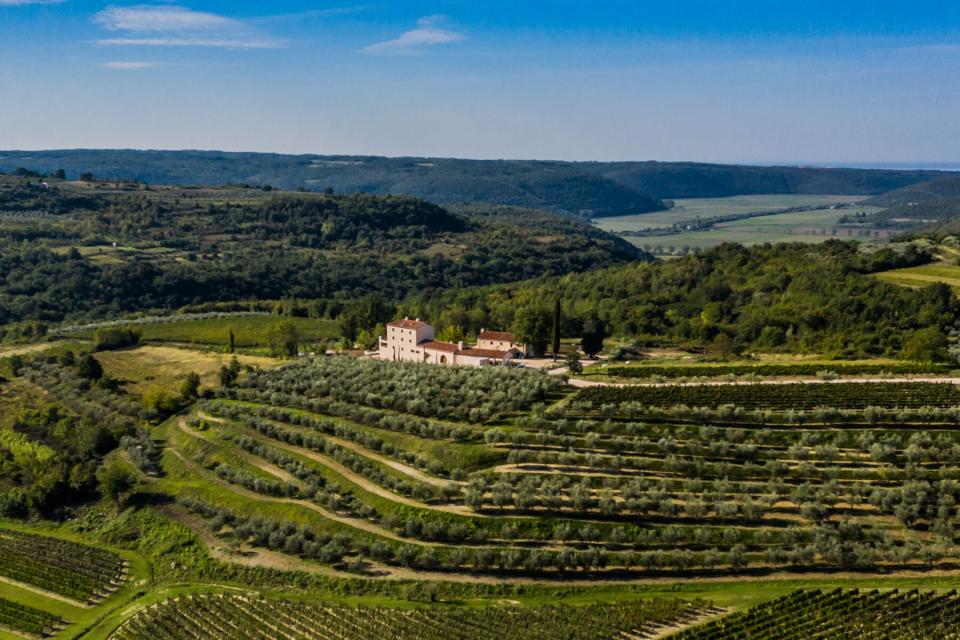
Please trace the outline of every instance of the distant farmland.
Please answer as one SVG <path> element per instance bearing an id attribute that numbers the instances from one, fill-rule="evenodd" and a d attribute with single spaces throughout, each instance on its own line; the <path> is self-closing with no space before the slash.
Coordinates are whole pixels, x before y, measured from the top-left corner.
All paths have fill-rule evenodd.
<path id="1" fill-rule="evenodd" d="M 676 254 L 697 248 L 703 250 L 729 241 L 747 245 L 769 242 L 821 242 L 830 238 L 865 239 L 889 236 L 889 232 L 862 226 L 839 224 L 842 217 L 860 212 L 872 214 L 881 209 L 865 206 L 849 206 L 863 198 L 849 195 L 760 195 L 723 198 L 685 199 L 675 200 L 675 206 L 670 211 L 597 219 L 594 223 L 603 230 L 620 234 L 635 245 L 659 254 Z M 663 233 L 676 225 L 703 224 L 715 221 L 709 228 Z M 735 220 L 717 221 L 728 216 L 751 216 Z M 830 208 L 838 204 L 848 205 L 843 208 Z M 806 207 L 811 209 L 799 211 L 794 209 Z"/>
<path id="2" fill-rule="evenodd" d="M 955 291 L 960 292 L 960 266 L 944 263 L 934 263 L 916 267 L 893 270 L 877 274 L 877 277 L 889 282 L 903 286 L 912 287 L 921 287 L 940 282 L 951 286 Z"/>

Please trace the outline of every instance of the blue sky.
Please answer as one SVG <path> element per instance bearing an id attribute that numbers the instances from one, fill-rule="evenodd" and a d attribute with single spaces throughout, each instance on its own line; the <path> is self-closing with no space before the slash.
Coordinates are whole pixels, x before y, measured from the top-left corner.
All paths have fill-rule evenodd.
<path id="1" fill-rule="evenodd" d="M 399 2 L 210 1 L 146 2 L 0 0 L 0 149 L 93 147 L 226 149 L 286 152 L 598 160 L 643 159 L 770 163 L 960 163 L 960 3 L 952 1 L 768 0 L 501 1 Z"/>

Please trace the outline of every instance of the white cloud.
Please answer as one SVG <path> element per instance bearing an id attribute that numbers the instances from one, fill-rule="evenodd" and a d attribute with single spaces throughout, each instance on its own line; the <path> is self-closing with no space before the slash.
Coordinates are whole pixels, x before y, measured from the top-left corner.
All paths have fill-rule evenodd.
<path id="1" fill-rule="evenodd" d="M 421 53 L 431 46 L 449 44 L 462 41 L 465 37 L 462 33 L 443 27 L 445 20 L 443 16 L 425 16 L 418 21 L 416 28 L 403 33 L 398 38 L 370 45 L 361 50 L 366 53 L 377 54 L 406 54 Z"/>
<path id="2" fill-rule="evenodd" d="M 0 6 L 14 6 L 37 5 L 59 4 L 65 1 L 63 0 L 0 0 Z"/>
<path id="3" fill-rule="evenodd" d="M 102 64 L 104 68 L 115 70 L 137 70 L 155 67 L 159 66 L 159 63 L 155 62 L 137 61 L 109 61 Z"/>
<path id="4" fill-rule="evenodd" d="M 138 46 L 161 47 L 210 47 L 232 49 L 275 49 L 284 46 L 281 41 L 270 39 L 236 39 L 189 37 L 159 37 L 157 38 L 117 38 L 101 39 L 96 42 L 104 46 Z"/>
<path id="5" fill-rule="evenodd" d="M 188 8 L 173 5 L 169 6 L 139 5 L 127 7 L 109 7 L 96 14 L 94 20 L 106 29 L 114 31 L 153 32 L 189 32 L 231 29 L 238 27 L 239 23 L 233 19 L 208 12 L 194 11 Z"/>
<path id="6" fill-rule="evenodd" d="M 109 7 L 96 14 L 94 21 L 106 30 L 123 33 L 117 37 L 98 39 L 97 43 L 104 46 L 191 47 L 210 47 L 234 49 L 266 49 L 283 47 L 284 41 L 263 35 L 243 21 L 210 12 L 197 11 L 181 6 L 171 5 L 139 5 L 124 7 Z"/>

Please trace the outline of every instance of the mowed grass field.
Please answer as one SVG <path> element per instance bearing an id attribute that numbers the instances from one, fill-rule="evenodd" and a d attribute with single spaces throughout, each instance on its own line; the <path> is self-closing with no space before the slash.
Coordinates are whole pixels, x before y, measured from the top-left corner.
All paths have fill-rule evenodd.
<path id="1" fill-rule="evenodd" d="M 175 392 L 189 373 L 194 372 L 200 375 L 202 386 L 213 387 L 219 385 L 219 367 L 229 364 L 232 355 L 164 346 L 144 345 L 133 349 L 101 352 L 96 355 L 107 375 L 122 382 L 125 392 L 141 396 L 151 392 L 166 391 Z M 266 368 L 278 366 L 284 362 L 279 359 L 258 356 L 236 355 L 242 365 Z"/>
<path id="2" fill-rule="evenodd" d="M 678 222 L 697 219 L 707 220 L 716 217 L 757 212 L 782 210 L 797 207 L 828 207 L 834 204 L 847 204 L 862 200 L 864 196 L 832 195 L 781 194 L 779 195 L 752 195 L 715 198 L 675 199 L 673 208 L 665 211 L 625 216 L 599 218 L 595 220 L 597 226 L 610 232 L 635 231 L 650 228 L 668 228 Z"/>
<path id="3" fill-rule="evenodd" d="M 162 342 L 216 346 L 226 346 L 229 342 L 229 334 L 233 332 L 236 346 L 240 348 L 255 348 L 266 347 L 269 343 L 268 334 L 279 322 L 290 322 L 296 327 L 302 343 L 317 343 L 336 338 L 339 334 L 336 323 L 330 320 L 295 317 L 264 316 L 240 316 L 198 319 L 157 323 L 132 323 L 128 326 L 140 332 L 142 341 L 147 342 Z M 81 338 L 92 339 L 96 332 L 92 330 L 86 330 L 73 335 Z"/>
<path id="4" fill-rule="evenodd" d="M 926 265 L 902 269 L 897 269 L 876 274 L 877 278 L 899 285 L 914 288 L 926 286 L 935 283 L 944 283 L 953 288 L 955 292 L 960 292 L 960 266 L 946 263 L 933 263 Z"/>
<path id="5" fill-rule="evenodd" d="M 710 229 L 655 236 L 626 236 L 627 240 L 639 247 L 659 253 L 679 253 L 684 246 L 688 249 L 705 249 L 729 242 L 747 245 L 771 242 L 795 242 L 818 243 L 832 238 L 843 239 L 868 239 L 887 236 L 889 232 L 839 224 L 841 218 L 861 211 L 869 215 L 882 210 L 876 207 L 858 206 L 839 209 L 830 208 L 836 204 L 851 204 L 861 200 L 863 196 L 831 195 L 822 196 L 800 195 L 770 195 L 676 200 L 676 206 L 669 211 L 594 220 L 599 228 L 615 233 L 632 232 L 653 228 L 669 228 L 674 224 L 699 218 L 703 221 L 723 216 L 782 210 L 798 207 L 818 207 L 807 211 L 790 211 L 721 223 Z"/>

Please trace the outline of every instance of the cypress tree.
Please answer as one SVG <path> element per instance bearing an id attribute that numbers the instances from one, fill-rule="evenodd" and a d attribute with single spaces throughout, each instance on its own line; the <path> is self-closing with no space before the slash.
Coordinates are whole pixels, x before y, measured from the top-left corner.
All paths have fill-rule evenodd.
<path id="1" fill-rule="evenodd" d="M 558 294 L 555 300 L 553 319 L 553 353 L 554 361 L 557 360 L 560 349 L 560 326 L 561 304 L 559 294 Z"/>

